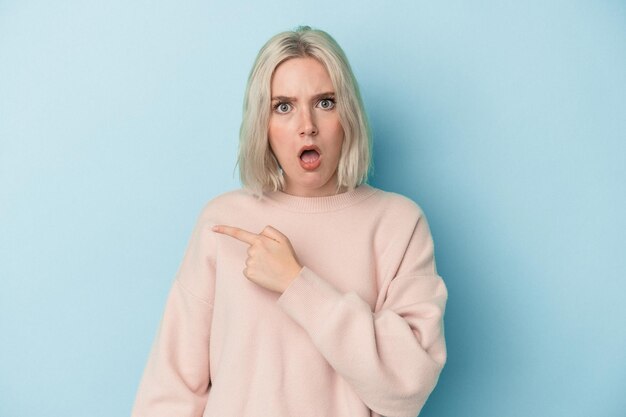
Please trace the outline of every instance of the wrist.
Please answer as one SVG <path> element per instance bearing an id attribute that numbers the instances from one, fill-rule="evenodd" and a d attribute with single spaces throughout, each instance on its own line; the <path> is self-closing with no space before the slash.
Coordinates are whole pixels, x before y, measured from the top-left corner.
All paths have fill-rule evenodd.
<path id="1" fill-rule="evenodd" d="M 290 285 L 292 281 L 296 279 L 299 275 L 303 267 L 303 266 L 298 263 L 296 263 L 291 271 L 289 275 L 290 276 L 286 281 L 281 292 L 281 293 L 285 291 Z"/>

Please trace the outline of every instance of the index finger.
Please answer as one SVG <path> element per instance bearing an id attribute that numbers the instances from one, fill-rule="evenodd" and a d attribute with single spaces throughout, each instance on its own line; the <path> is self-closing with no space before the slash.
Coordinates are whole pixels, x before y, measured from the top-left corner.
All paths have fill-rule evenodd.
<path id="1" fill-rule="evenodd" d="M 215 232 L 227 235 L 250 245 L 252 245 L 258 237 L 258 235 L 242 229 L 237 227 L 222 225 L 216 225 L 211 228 Z"/>

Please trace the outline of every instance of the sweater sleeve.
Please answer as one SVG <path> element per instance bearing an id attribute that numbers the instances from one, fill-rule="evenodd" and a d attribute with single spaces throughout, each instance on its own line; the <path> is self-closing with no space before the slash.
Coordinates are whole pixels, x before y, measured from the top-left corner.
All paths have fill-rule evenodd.
<path id="1" fill-rule="evenodd" d="M 212 312 L 212 299 L 214 276 L 214 252 L 212 235 L 208 226 L 199 222 L 194 230 L 181 265 L 169 293 L 159 329 L 151 350 L 135 401 L 131 417 L 200 417 L 205 407 L 210 388 L 209 349 L 210 327 Z"/>
<path id="2" fill-rule="evenodd" d="M 366 405 L 375 412 L 388 417 L 415 417 L 420 411 L 436 384 L 446 360 L 446 350 L 443 328 L 443 318 L 447 296 L 447 290 L 435 267 L 432 240 L 426 219 L 422 216 L 417 222 L 396 273 L 386 288 L 382 304 L 373 312 L 369 304 L 354 292 L 342 293 L 327 281 L 305 266 L 278 299 L 279 306 L 308 333 L 313 343 L 330 364 L 352 387 Z"/>

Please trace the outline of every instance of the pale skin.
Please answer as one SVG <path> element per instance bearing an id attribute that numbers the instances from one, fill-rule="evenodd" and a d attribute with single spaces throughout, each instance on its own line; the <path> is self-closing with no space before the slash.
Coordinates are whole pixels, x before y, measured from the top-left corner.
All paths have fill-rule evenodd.
<path id="1" fill-rule="evenodd" d="M 282 294 L 299 273 L 302 267 L 297 260 L 295 252 L 288 238 L 279 231 L 270 226 L 266 226 L 261 233 L 257 234 L 236 227 L 220 225 L 213 227 L 213 231 L 227 235 L 249 245 L 247 253 L 248 257 L 245 263 L 244 275 L 251 281 L 269 290 Z"/>
<path id="2" fill-rule="evenodd" d="M 272 108 L 268 129 L 268 137 L 271 148 L 283 169 L 285 180 L 285 193 L 305 197 L 329 196 L 336 193 L 338 164 L 344 137 L 338 113 L 335 107 L 334 88 L 328 72 L 322 64 L 314 58 L 291 58 L 277 67 L 271 80 Z M 229 225 L 217 225 L 211 230 L 234 238 L 248 245 L 248 255 L 243 273 L 251 281 L 269 290 L 282 294 L 298 275 L 303 267 L 299 262 L 292 244 L 285 235 L 270 225 L 266 226 L 259 234 Z M 314 170 L 307 170 L 300 166 L 300 148 L 314 144 L 320 151 L 320 166 Z"/>

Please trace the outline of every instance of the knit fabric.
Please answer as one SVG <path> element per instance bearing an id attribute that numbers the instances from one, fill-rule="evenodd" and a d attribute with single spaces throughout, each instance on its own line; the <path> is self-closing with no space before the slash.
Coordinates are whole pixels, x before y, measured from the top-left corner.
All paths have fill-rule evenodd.
<path id="1" fill-rule="evenodd" d="M 436 271 L 433 243 L 427 221 L 420 207 L 408 198 L 364 184 L 348 192 L 326 197 L 298 197 L 279 192 L 266 193 L 261 200 L 245 190 L 230 191 L 210 201 L 202 210 L 166 302 L 165 311 L 138 390 L 132 417 L 363 417 L 367 416 L 416 417 L 436 384 L 446 360 L 443 319 L 447 295 L 445 284 Z M 232 225 L 258 234 L 268 224 L 288 236 L 303 268 L 282 294 L 265 289 L 243 276 L 248 245 L 210 230 L 214 224 Z"/>

